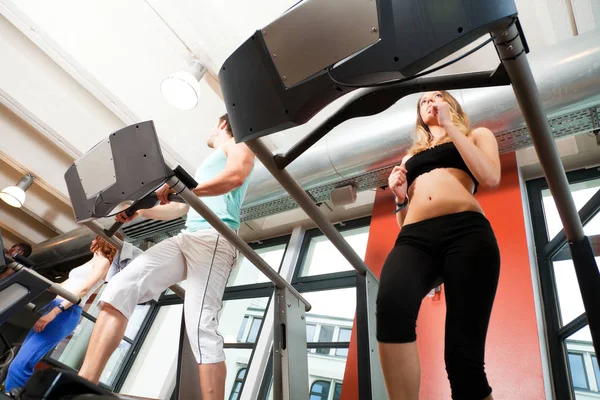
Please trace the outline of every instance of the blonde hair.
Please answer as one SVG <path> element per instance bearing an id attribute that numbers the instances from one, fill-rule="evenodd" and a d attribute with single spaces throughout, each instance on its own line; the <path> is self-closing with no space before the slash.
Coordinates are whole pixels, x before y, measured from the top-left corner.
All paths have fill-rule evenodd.
<path id="1" fill-rule="evenodd" d="M 408 150 L 408 155 L 414 155 L 431 147 L 434 138 L 430 132 L 428 127 L 421 117 L 420 108 L 421 97 L 417 103 L 417 115 L 416 128 L 413 137 L 413 144 Z M 439 91 L 441 94 L 444 101 L 449 104 L 449 106 L 453 124 L 468 137 L 471 133 L 470 122 L 468 117 L 457 100 L 450 94 L 446 91 Z M 446 134 L 437 144 L 447 143 L 451 141 L 450 137 Z"/>

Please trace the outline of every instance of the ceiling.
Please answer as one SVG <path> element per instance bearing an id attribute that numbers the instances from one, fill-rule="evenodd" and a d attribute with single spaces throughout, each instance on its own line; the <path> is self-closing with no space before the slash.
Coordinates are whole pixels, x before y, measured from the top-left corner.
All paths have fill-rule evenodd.
<path id="1" fill-rule="evenodd" d="M 20 241 L 35 244 L 76 228 L 63 176 L 70 164 L 108 134 L 134 122 L 154 120 L 167 162 L 173 165 L 179 164 L 190 170 L 195 169 L 209 153 L 205 141 L 216 120 L 225 110 L 217 78 L 217 70 L 232 51 L 255 31 L 279 16 L 298 0 L 170 0 L 86 1 L 0 0 L 0 187 L 12 186 L 27 171 L 36 177 L 23 208 L 15 210 L 0 201 L 0 228 L 7 246 Z M 574 35 L 595 29 L 600 17 L 600 2 L 593 0 L 516 0 L 531 52 L 539 51 Z M 184 69 L 194 57 L 205 63 L 209 72 L 201 82 L 200 105 L 191 111 L 180 111 L 172 107 L 162 98 L 159 87 L 161 81 L 171 73 Z M 249 239 L 255 239 L 307 221 L 302 212 L 295 210 L 276 216 L 263 218 L 243 227 L 241 233 Z M 265 141 L 271 149 L 289 147 L 337 107 L 333 104 L 304 126 L 266 137 Z M 494 48 L 488 47 L 442 72 L 451 73 L 494 68 L 498 63 Z M 336 209 L 326 205 L 333 220 L 369 215 L 374 192 L 362 193 L 356 206 Z"/>

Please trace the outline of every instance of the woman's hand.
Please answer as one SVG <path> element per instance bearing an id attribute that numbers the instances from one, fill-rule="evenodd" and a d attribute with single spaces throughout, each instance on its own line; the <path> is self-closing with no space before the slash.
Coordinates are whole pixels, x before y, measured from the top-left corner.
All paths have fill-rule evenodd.
<path id="1" fill-rule="evenodd" d="M 164 184 L 156 193 L 161 205 L 168 204 L 171 202 L 168 198 L 169 194 L 173 194 L 176 192 L 175 191 L 169 188 L 168 184 Z"/>
<path id="2" fill-rule="evenodd" d="M 50 312 L 40 318 L 35 324 L 33 328 L 35 332 L 39 333 L 43 331 L 47 325 L 55 319 L 58 314 L 57 308 L 53 308 Z"/>
<path id="3" fill-rule="evenodd" d="M 452 124 L 452 117 L 449 104 L 445 102 L 437 101 L 432 105 L 434 115 L 437 117 L 438 124 L 440 127 L 444 127 L 449 124 Z"/>
<path id="4" fill-rule="evenodd" d="M 390 188 L 396 197 L 399 201 L 403 201 L 406 197 L 407 190 L 406 179 L 406 175 L 407 171 L 403 163 L 401 166 L 395 166 L 392 171 L 388 179 L 388 184 Z"/>

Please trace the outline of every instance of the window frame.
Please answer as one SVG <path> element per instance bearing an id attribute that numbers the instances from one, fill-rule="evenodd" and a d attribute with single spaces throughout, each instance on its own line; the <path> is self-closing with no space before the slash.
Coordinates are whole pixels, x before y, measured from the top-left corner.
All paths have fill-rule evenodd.
<path id="1" fill-rule="evenodd" d="M 294 269 L 291 285 L 302 294 L 317 291 L 333 290 L 351 288 L 357 288 L 357 279 L 358 275 L 355 270 L 326 274 L 307 276 L 304 277 L 300 276 L 300 271 L 303 266 L 312 238 L 325 235 L 317 228 L 313 228 L 305 232 L 301 245 L 300 253 Z M 267 400 L 271 389 L 273 372 L 273 364 L 272 359 L 273 351 L 271 347 L 270 355 L 261 384 L 257 399 L 263 400 Z M 341 232 L 348 230 L 365 227 L 369 227 L 371 223 L 371 216 L 367 216 L 351 220 L 338 222 L 333 224 L 336 229 Z M 333 350 L 334 354 L 337 349 L 349 349 L 350 341 L 346 342 L 307 342 L 307 351 L 319 348 L 327 348 Z M 317 335 L 319 322 L 314 322 L 315 328 L 313 339 Z M 327 355 L 321 353 L 320 356 L 331 357 L 339 357 L 331 354 Z M 331 382 L 344 383 L 336 380 L 331 380 Z M 352 330 L 353 324 L 348 328 Z"/>
<path id="2" fill-rule="evenodd" d="M 310 387 L 309 390 L 309 398 L 310 400 L 313 395 L 317 395 L 321 398 L 318 400 L 328 400 L 331 392 L 331 383 L 333 383 L 329 380 L 317 379 L 316 380 L 312 382 Z M 323 384 L 327 384 L 328 388 L 325 397 L 322 396 L 323 393 L 313 393 L 313 388 L 316 383 Z"/>
<path id="3" fill-rule="evenodd" d="M 233 395 L 236 394 L 238 395 L 238 399 L 242 392 L 243 386 L 243 384 L 245 380 L 248 368 L 248 366 L 244 367 L 239 368 L 231 390 L 228 399 L 231 400 Z M 234 393 L 235 388 L 238 383 L 240 384 L 238 393 Z M 243 370 L 244 372 L 244 376 L 240 378 L 240 372 L 241 374 Z"/>
<path id="4" fill-rule="evenodd" d="M 591 387 L 590 384 L 588 376 L 588 372 L 586 367 L 585 358 L 585 354 L 582 352 L 578 351 L 574 351 L 570 350 L 572 351 L 567 351 L 568 358 L 570 356 L 576 356 L 580 358 L 581 359 L 581 363 L 583 370 L 583 375 L 585 379 L 586 384 L 586 388 L 576 387 L 573 385 L 574 390 L 589 391 Z M 570 359 L 569 362 L 569 370 L 570 376 L 572 371 Z M 573 377 L 571 376 L 571 377 L 571 381 L 573 381 Z"/>
<path id="5" fill-rule="evenodd" d="M 540 285 L 550 361 L 550 366 L 553 383 L 554 393 L 557 398 L 571 398 L 574 394 L 574 389 L 571 384 L 566 345 L 566 339 L 587 325 L 587 315 L 583 313 L 573 320 L 561 327 L 561 320 L 557 289 L 552 264 L 554 257 L 568 245 L 564 228 L 549 241 L 543 205 L 542 191 L 549 188 L 545 178 L 538 178 L 526 182 L 526 186 L 536 253 L 536 258 L 540 281 Z M 579 216 L 584 226 L 595 217 L 600 211 L 600 188 L 579 211 Z M 567 172 L 567 178 L 570 185 L 600 178 L 600 170 L 595 168 Z"/>

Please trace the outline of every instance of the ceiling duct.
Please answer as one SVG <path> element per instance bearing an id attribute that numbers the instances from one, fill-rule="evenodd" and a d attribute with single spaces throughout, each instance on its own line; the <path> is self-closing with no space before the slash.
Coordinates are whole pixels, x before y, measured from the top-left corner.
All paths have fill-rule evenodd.
<path id="1" fill-rule="evenodd" d="M 390 166 L 400 159 L 409 144 L 414 127 L 417 95 L 411 95 L 401 100 L 389 109 L 375 116 L 354 119 L 343 123 L 287 167 L 287 171 L 319 202 L 328 201 L 332 190 L 350 184 L 356 185 L 358 192 L 386 184 Z M 600 29 L 572 38 L 528 57 L 554 136 L 560 137 L 598 128 L 600 97 Z M 496 133 L 502 153 L 530 146 L 530 139 L 511 86 L 452 91 L 453 95 L 461 102 L 473 125 L 484 125 Z M 247 221 L 295 208 L 296 204 L 262 165 L 256 165 L 242 210 L 242 220 Z M 85 228 L 81 228 L 36 246 L 32 257 L 38 264 L 54 262 L 78 252 L 85 252 L 94 236 Z M 124 227 L 124 231 L 130 240 L 138 241 L 171 234 L 183 227 L 183 219 L 161 223 L 144 221 Z M 348 98 L 360 95 L 360 90 L 350 94 Z"/>

